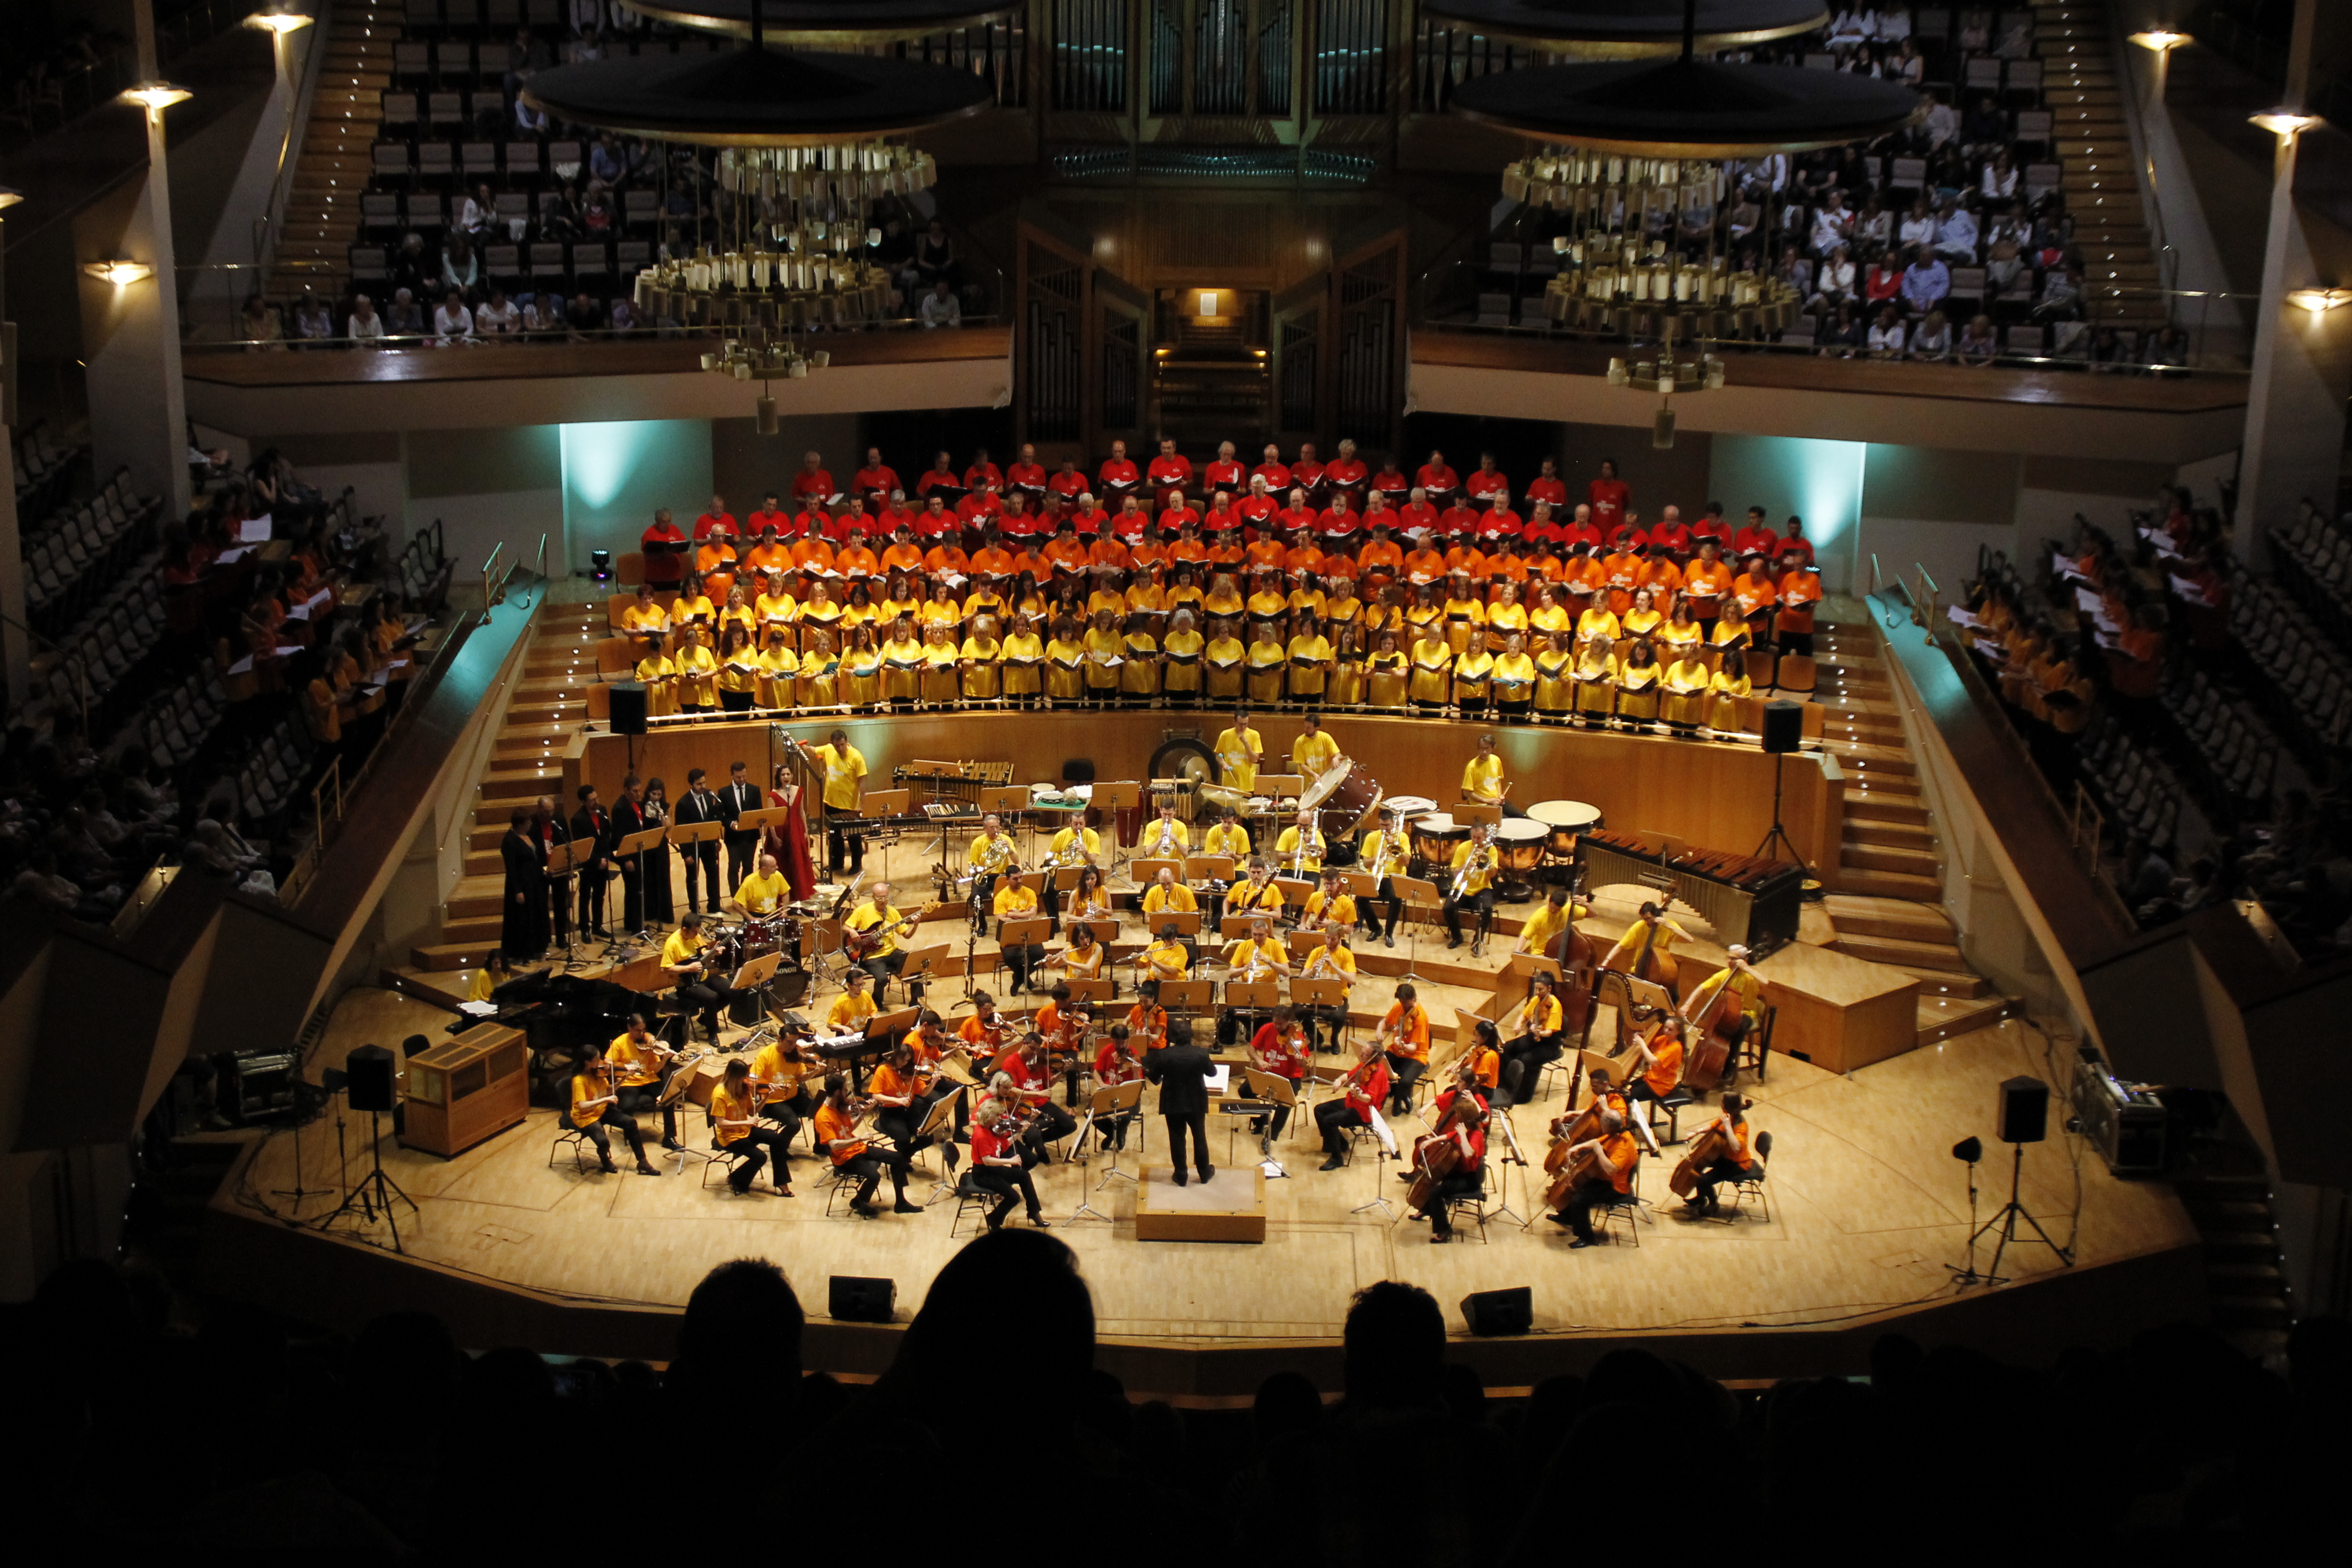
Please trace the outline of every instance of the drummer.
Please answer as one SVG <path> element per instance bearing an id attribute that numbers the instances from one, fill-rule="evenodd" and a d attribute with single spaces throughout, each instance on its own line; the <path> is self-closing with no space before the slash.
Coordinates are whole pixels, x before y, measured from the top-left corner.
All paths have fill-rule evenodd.
<path id="1" fill-rule="evenodd" d="M 764 919 L 776 913 L 782 906 L 790 891 L 788 882 L 782 873 L 776 858 L 770 853 L 760 856 L 757 870 L 744 878 L 732 899 L 724 907 L 728 911 L 741 916 Z"/>
<path id="2" fill-rule="evenodd" d="M 1461 798 L 1467 803 L 1493 805 L 1507 816 L 1523 816 L 1527 814 L 1507 798 L 1511 784 L 1505 775 L 1503 761 L 1496 752 L 1494 734 L 1481 734 L 1476 752 L 1465 765 L 1461 783 Z"/>
<path id="3" fill-rule="evenodd" d="M 1322 729 L 1319 717 L 1309 711 L 1303 716 L 1303 730 L 1291 745 L 1292 770 L 1311 785 L 1342 760 L 1338 742 Z"/>
<path id="4" fill-rule="evenodd" d="M 1394 886 L 1394 878 L 1404 874 L 1412 849 L 1403 809 L 1391 802 L 1383 815 L 1383 826 L 1365 837 L 1360 848 L 1358 865 L 1375 880 L 1374 895 L 1360 903 L 1362 928 L 1368 938 L 1378 928 L 1384 945 L 1393 948 L 1395 932 L 1402 912 L 1402 898 Z M 1374 912 L 1377 908 L 1385 915 L 1384 925 L 1375 926 Z"/>

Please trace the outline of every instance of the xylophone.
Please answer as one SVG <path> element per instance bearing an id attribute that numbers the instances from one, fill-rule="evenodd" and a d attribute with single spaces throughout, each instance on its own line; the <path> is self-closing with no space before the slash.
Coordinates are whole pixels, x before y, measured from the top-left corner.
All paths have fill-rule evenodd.
<path id="1" fill-rule="evenodd" d="M 1706 919 L 1722 944 L 1744 943 L 1758 961 L 1795 939 L 1799 926 L 1804 872 L 1797 864 L 1717 849 L 1690 848 L 1673 856 L 1635 835 L 1600 827 L 1580 835 L 1576 853 L 1585 888 L 1626 882 L 1668 892 Z"/>

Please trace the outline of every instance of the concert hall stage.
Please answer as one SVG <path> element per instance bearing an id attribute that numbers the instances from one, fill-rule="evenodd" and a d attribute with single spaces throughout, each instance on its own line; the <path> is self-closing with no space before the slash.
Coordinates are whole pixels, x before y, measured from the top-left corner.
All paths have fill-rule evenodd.
<path id="1" fill-rule="evenodd" d="M 2078 1263 L 2063 1269 L 2044 1246 L 2013 1246 L 2002 1262 L 2010 1286 L 1957 1290 L 1944 1266 L 1963 1260 L 1970 1215 L 1965 1169 L 1948 1151 L 1961 1137 L 1985 1135 L 1991 1152 L 1979 1173 L 1984 1216 L 2009 1195 L 2009 1152 L 1991 1142 L 1997 1082 L 2021 1073 L 2064 1081 L 2033 1029 L 2014 1018 L 1841 1076 L 1782 1056 L 1754 1092 L 1753 1126 L 1774 1135 L 1769 1218 L 1744 1213 L 1728 1223 L 1683 1218 L 1665 1184 L 1678 1152 L 1643 1163 L 1639 1239 L 1573 1252 L 1559 1226 L 1503 1220 L 1436 1248 L 1423 1223 L 1350 1211 L 1404 1186 L 1369 1157 L 1329 1175 L 1295 1126 L 1278 1152 L 1291 1175 L 1266 1183 L 1265 1245 L 1137 1241 L 1132 1185 L 1058 1163 L 1036 1173 L 1053 1232 L 1076 1248 L 1097 1304 L 1101 1362 L 1135 1393 L 1195 1403 L 1244 1402 L 1280 1355 L 1332 1389 L 1339 1381 L 1339 1334 L 1351 1291 L 1382 1278 L 1420 1282 L 1445 1305 L 1458 1356 L 1497 1389 L 1584 1367 L 1610 1347 L 1639 1342 L 1730 1379 L 1863 1370 L 1870 1339 L 1892 1327 L 1927 1342 L 1962 1337 L 1992 1352 L 2042 1357 L 2068 1342 L 2111 1342 L 2137 1327 L 2197 1313 L 2203 1293 L 2196 1233 L 2168 1185 L 2115 1180 L 2087 1144 L 2060 1135 L 2025 1150 L 2022 1203 L 2060 1242 L 2076 1237 Z M 950 1198 L 920 1215 L 826 1216 L 814 1163 L 795 1155 L 795 1198 L 698 1186 L 698 1163 L 662 1179 L 577 1173 L 568 1151 L 549 1166 L 555 1113 L 535 1108 L 525 1123 L 446 1161 L 383 1142 L 384 1169 L 421 1207 L 398 1214 L 403 1257 L 381 1222 L 359 1236 L 285 1226 L 295 1141 L 283 1131 L 256 1142 L 233 1168 L 208 1215 L 205 1252 L 213 1288 L 345 1330 L 396 1307 L 436 1310 L 468 1347 L 522 1342 L 551 1352 L 666 1359 L 681 1303 L 710 1266 L 749 1254 L 781 1263 L 811 1313 L 805 1363 L 860 1379 L 887 1366 L 898 1330 L 824 1319 L 828 1275 L 887 1276 L 898 1280 L 899 1324 L 919 1307 L 926 1282 L 952 1252 Z M 310 1064 L 314 1075 L 359 1044 L 441 1032 L 449 1014 L 395 992 L 362 987 L 341 1001 Z M 365 1118 L 351 1118 L 341 1170 L 332 1112 L 303 1130 L 306 1184 L 336 1191 L 301 1204 L 296 1217 L 315 1222 L 368 1167 Z M 1468 1339 L 1456 1304 L 1468 1291 L 1531 1287 L 1536 1331 L 1513 1340 Z M 1508 1174 L 1509 1207 L 1526 1217 L 1540 1191 L 1543 1123 L 1560 1108 L 1559 1089 L 1519 1113 L 1517 1129 L 1534 1166 Z M 908 1190 L 919 1202 L 939 1168 L 933 1152 Z M 682 1136 L 707 1143 L 700 1111 L 688 1110 Z M 1110 1220 L 1070 1219 L 1084 1196 Z M 1253 1142 L 1244 1132 L 1229 1158 L 1246 1165 Z M 1165 1159 L 1156 1122 L 1145 1157 Z"/>

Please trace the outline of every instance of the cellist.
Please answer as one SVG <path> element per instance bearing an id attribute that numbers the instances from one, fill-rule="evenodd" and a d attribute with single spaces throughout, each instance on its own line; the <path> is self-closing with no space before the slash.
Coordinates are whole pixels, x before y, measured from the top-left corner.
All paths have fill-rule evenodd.
<path id="1" fill-rule="evenodd" d="M 1475 1196 L 1483 1191 L 1483 1165 L 1486 1146 L 1486 1107 L 1477 1096 L 1459 1089 L 1449 1089 L 1437 1098 L 1444 1108 L 1438 1121 L 1439 1134 L 1423 1143 L 1452 1142 L 1460 1153 L 1451 1172 L 1436 1182 L 1416 1212 L 1432 1222 L 1431 1243 L 1443 1245 L 1453 1240 L 1449 1205 L 1455 1197 Z"/>
<path id="2" fill-rule="evenodd" d="M 1601 969 L 1621 971 L 1636 978 L 1671 985 L 1674 971 L 1670 952 L 1675 940 L 1691 940 L 1690 933 L 1666 916 L 1658 903 L 1646 901 L 1641 905 L 1639 914 L 1601 963 Z"/>
<path id="3" fill-rule="evenodd" d="M 1593 1245 L 1596 1239 L 1590 1216 L 1594 1206 L 1614 1203 L 1630 1194 L 1632 1173 L 1640 1151 L 1633 1138 L 1625 1129 L 1625 1119 L 1612 1110 L 1602 1111 L 1601 1133 L 1571 1146 L 1566 1152 L 1570 1169 L 1590 1154 L 1593 1162 L 1568 1193 L 1551 1219 L 1574 1233 L 1571 1250 Z"/>
<path id="4" fill-rule="evenodd" d="M 1725 1140 L 1725 1152 L 1696 1172 L 1696 1187 L 1685 1205 L 1689 1212 L 1699 1215 L 1718 1206 L 1715 1188 L 1726 1182 L 1737 1183 L 1759 1178 L 1762 1173 L 1750 1144 L 1750 1131 L 1744 1114 L 1746 1100 L 1737 1093 L 1727 1093 L 1722 1099 L 1720 1114 L 1692 1141 L 1696 1144 L 1713 1133 Z"/>

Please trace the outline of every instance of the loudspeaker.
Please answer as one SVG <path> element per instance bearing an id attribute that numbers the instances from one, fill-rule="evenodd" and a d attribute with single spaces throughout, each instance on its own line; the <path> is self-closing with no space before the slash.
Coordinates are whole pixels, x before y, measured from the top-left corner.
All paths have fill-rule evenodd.
<path id="1" fill-rule="evenodd" d="M 2019 1075 L 1999 1085 L 1998 1140 L 2014 1143 L 2038 1142 L 2045 1139 L 2050 1092 L 2047 1085 L 2036 1079 Z"/>
<path id="2" fill-rule="evenodd" d="M 612 732 L 625 735 L 642 735 L 647 732 L 646 716 L 647 709 L 646 689 L 641 681 L 614 682 L 609 689 L 609 718 Z"/>
<path id="3" fill-rule="evenodd" d="M 348 1105 L 354 1111 L 388 1112 L 395 1108 L 395 1059 L 393 1051 L 377 1045 L 366 1045 L 350 1051 L 346 1062 Z"/>
<path id="4" fill-rule="evenodd" d="M 1066 785 L 1089 784 L 1096 781 L 1096 766 L 1092 759 L 1071 759 L 1065 762 L 1062 770 L 1062 780 Z"/>
<path id="5" fill-rule="evenodd" d="M 1527 1333 L 1532 1327 L 1531 1289 L 1523 1287 L 1471 1293 L 1464 1298 L 1460 1306 L 1471 1332 L 1482 1336 Z"/>
<path id="6" fill-rule="evenodd" d="M 1801 746 L 1802 725 L 1801 714 L 1802 703 L 1785 700 L 1773 700 L 1763 706 L 1760 727 L 1762 750 L 1769 753 L 1786 753 L 1797 752 Z"/>
<path id="7" fill-rule="evenodd" d="M 829 1278 L 829 1316 L 837 1321 L 888 1322 L 893 1320 L 895 1309 L 895 1282 L 892 1279 L 835 1276 Z"/>

